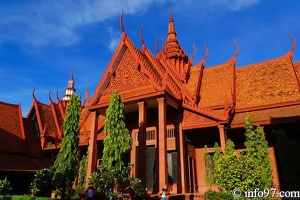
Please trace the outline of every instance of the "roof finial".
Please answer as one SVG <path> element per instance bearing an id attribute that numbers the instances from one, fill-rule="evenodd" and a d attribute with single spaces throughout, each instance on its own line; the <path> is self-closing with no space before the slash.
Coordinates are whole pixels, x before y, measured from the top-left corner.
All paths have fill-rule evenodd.
<path id="1" fill-rule="evenodd" d="M 296 46 L 296 39 L 293 37 L 291 32 L 290 31 L 289 36 L 293 41 L 293 44 L 290 50 L 291 53 L 295 48 Z"/>
<path id="2" fill-rule="evenodd" d="M 294 48 L 295 50 L 296 44 L 296 39 L 293 37 L 291 32 L 290 31 L 289 36 L 293 41 L 293 44 L 289 51 L 283 56 L 287 56 L 292 60 L 293 60 L 293 56 L 294 58 L 293 53 Z"/>
<path id="3" fill-rule="evenodd" d="M 89 89 L 90 88 L 86 87 L 86 102 L 89 103 L 90 101 Z"/>
<path id="4" fill-rule="evenodd" d="M 72 70 L 71 79 L 74 80 L 74 67 L 73 65 Z"/>
<path id="5" fill-rule="evenodd" d="M 175 30 L 175 26 L 172 12 L 172 9 L 170 9 L 170 16 L 168 28 L 167 38 L 166 45 L 168 45 L 168 44 L 173 42 L 178 43 L 177 39 L 176 35 L 177 37 L 177 34 Z"/>
<path id="6" fill-rule="evenodd" d="M 50 101 L 51 102 L 52 102 L 51 95 L 51 90 L 49 90 L 48 97 L 48 98 Z"/>
<path id="7" fill-rule="evenodd" d="M 60 101 L 58 93 L 58 89 L 56 92 L 56 97 L 58 101 Z"/>
<path id="8" fill-rule="evenodd" d="M 206 53 L 203 59 L 206 59 L 208 55 L 208 49 L 206 45 L 206 43 L 204 43 L 204 47 L 206 51 Z"/>
<path id="9" fill-rule="evenodd" d="M 196 48 L 194 42 L 192 46 L 194 50 L 194 51 L 190 59 L 189 58 L 189 62 L 192 66 L 193 58 L 195 57 L 196 53 Z"/>
<path id="10" fill-rule="evenodd" d="M 32 96 L 34 100 L 36 100 L 35 93 L 34 95 L 35 89 L 35 87 L 34 87 L 32 92 Z"/>
<path id="11" fill-rule="evenodd" d="M 205 55 L 204 56 L 198 65 L 198 66 L 202 67 L 201 68 L 205 66 L 205 61 L 208 55 L 208 49 L 206 45 L 206 43 L 204 43 L 204 47 L 206 51 Z"/>
<path id="12" fill-rule="evenodd" d="M 144 45 L 144 41 L 142 33 L 143 31 L 143 25 L 141 25 L 140 34 L 140 38 L 142 45 Z"/>
<path id="13" fill-rule="evenodd" d="M 236 51 L 234 55 L 236 57 L 238 55 L 240 48 L 235 39 L 234 42 L 234 43 L 236 47 Z"/>
<path id="14" fill-rule="evenodd" d="M 155 48 L 157 53 L 159 53 L 158 44 L 158 36 L 156 34 L 155 44 Z"/>
<path id="15" fill-rule="evenodd" d="M 236 58 L 239 52 L 239 48 L 240 49 L 238 44 L 237 44 L 236 40 L 234 40 L 234 44 L 236 47 L 236 51 L 232 58 L 228 61 L 231 62 L 235 65 L 236 63 Z"/>
<path id="16" fill-rule="evenodd" d="M 124 15 L 124 12 L 122 8 L 122 12 L 120 18 L 120 25 L 122 32 L 126 32 L 125 31 L 123 24 L 122 19 Z"/>

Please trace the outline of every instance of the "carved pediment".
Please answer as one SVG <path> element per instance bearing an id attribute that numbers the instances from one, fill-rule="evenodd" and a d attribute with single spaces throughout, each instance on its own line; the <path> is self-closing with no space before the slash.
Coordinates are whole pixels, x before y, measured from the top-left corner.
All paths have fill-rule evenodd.
<path id="1" fill-rule="evenodd" d="M 148 79 L 144 74 L 139 71 L 139 65 L 132 55 L 131 54 L 129 50 L 127 49 L 124 54 L 117 67 L 104 93 L 104 95 L 112 94 L 116 89 L 120 92 L 127 90 L 135 89 L 146 86 L 151 85 L 151 84 Z"/>

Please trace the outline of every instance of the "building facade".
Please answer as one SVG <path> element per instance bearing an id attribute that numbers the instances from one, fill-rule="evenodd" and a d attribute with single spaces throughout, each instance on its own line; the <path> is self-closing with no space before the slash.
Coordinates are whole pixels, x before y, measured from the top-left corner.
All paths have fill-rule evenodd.
<path id="1" fill-rule="evenodd" d="M 296 43 L 295 39 L 290 35 L 293 42 L 291 49 L 281 57 L 266 61 L 236 68 L 236 58 L 239 52 L 239 47 L 235 42 L 236 52 L 227 62 L 216 66 L 205 66 L 205 60 L 208 55 L 208 49 L 200 62 L 194 64 L 193 60 L 195 53 L 189 57 L 179 44 L 174 19 L 170 10 L 167 38 L 161 50 L 156 43 L 156 55 L 150 52 L 143 39 L 142 29 L 140 33 L 142 49 L 138 49 L 127 34 L 122 22 L 123 13 L 120 18 L 122 37 L 94 93 L 91 97 L 87 91 L 85 100 L 82 104 L 82 112 L 80 118 L 80 157 L 89 150 L 88 161 L 87 178 L 96 170 L 102 158 L 103 142 L 105 136 L 103 130 L 106 110 L 113 91 L 118 90 L 121 95 L 125 108 L 126 125 L 130 132 L 133 140 L 133 147 L 128 153 L 128 160 L 134 164 L 131 174 L 134 177 L 139 177 L 147 188 L 155 193 L 167 185 L 171 194 L 204 193 L 209 187 L 205 181 L 205 153 L 204 146 L 207 145 L 210 152 L 216 141 L 224 149 L 228 138 L 235 142 L 237 149 L 243 149 L 243 143 L 245 139 L 243 130 L 245 117 L 250 116 L 254 125 L 259 125 L 264 131 L 269 144 L 269 154 L 273 171 L 273 187 L 281 188 L 278 170 L 278 162 L 275 151 L 276 147 L 273 130 L 278 128 L 288 130 L 294 136 L 294 131 L 299 129 L 300 119 L 300 62 L 293 62 L 293 53 Z M 62 101 L 56 93 L 56 103 L 52 100 L 49 92 L 49 104 L 43 104 L 36 99 L 33 92 L 33 104 L 26 117 L 35 122 L 40 141 L 43 154 L 49 159 L 53 161 L 61 145 L 63 135 L 62 127 L 69 95 L 75 92 L 73 73 Z"/>

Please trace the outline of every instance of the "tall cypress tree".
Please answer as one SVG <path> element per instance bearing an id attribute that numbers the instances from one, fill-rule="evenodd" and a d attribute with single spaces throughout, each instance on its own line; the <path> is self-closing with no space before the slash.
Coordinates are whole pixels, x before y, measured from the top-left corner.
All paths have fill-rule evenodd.
<path id="1" fill-rule="evenodd" d="M 57 156 L 56 160 L 54 164 L 55 171 L 54 176 L 54 181 L 61 193 L 61 199 L 68 199 L 71 197 L 72 185 L 78 173 L 79 162 L 77 155 L 79 139 L 78 133 L 79 129 L 79 120 L 81 108 L 80 102 L 80 98 L 77 94 L 73 94 L 70 99 L 67 106 L 66 116 L 64 120 L 64 124 L 63 131 L 64 135 L 61 148 Z"/>
<path id="2" fill-rule="evenodd" d="M 105 121 L 104 130 L 106 137 L 104 140 L 104 144 L 103 155 L 102 159 L 104 167 L 107 171 L 112 173 L 116 176 L 120 174 L 124 171 L 125 164 L 123 158 L 124 153 L 129 150 L 132 146 L 132 139 L 128 130 L 125 126 L 124 105 L 121 100 L 119 93 L 115 91 L 112 96 L 110 100 L 109 106 L 106 112 L 106 117 Z"/>

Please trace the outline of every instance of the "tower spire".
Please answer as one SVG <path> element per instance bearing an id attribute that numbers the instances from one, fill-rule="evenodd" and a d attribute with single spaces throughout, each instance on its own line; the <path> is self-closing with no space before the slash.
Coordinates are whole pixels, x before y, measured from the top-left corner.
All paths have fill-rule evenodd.
<path id="1" fill-rule="evenodd" d="M 74 66 L 72 69 L 72 73 L 70 78 L 68 82 L 68 86 L 67 86 L 65 94 L 63 96 L 63 100 L 69 100 L 72 94 L 75 93 L 76 90 L 74 86 L 75 85 L 74 80 Z"/>
<path id="2" fill-rule="evenodd" d="M 175 25 L 173 16 L 172 11 L 172 7 L 170 10 L 170 17 L 168 26 L 168 30 L 166 44 L 168 46 L 172 45 L 172 43 L 174 43 L 178 45 L 177 34 L 175 29 Z"/>
<path id="3" fill-rule="evenodd" d="M 170 10 L 170 20 L 169 18 L 167 37 L 166 43 L 163 48 L 162 51 L 163 58 L 169 60 L 169 61 L 173 66 L 182 76 L 182 78 L 185 77 L 186 67 L 187 62 L 188 64 L 188 57 L 187 55 L 180 45 L 178 40 L 177 38 L 177 34 L 175 29 L 175 25 L 172 11 L 172 7 Z"/>

